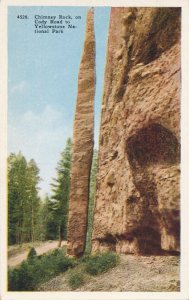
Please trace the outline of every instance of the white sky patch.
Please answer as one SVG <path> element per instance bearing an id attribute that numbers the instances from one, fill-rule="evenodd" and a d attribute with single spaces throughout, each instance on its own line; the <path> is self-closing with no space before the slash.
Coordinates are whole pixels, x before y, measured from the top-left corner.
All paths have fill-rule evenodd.
<path id="1" fill-rule="evenodd" d="M 41 113 L 37 113 L 37 114 L 30 110 L 25 113 L 20 121 L 24 124 L 22 125 L 26 125 L 32 128 L 34 128 L 36 127 L 37 129 L 49 127 L 53 126 L 56 122 L 64 120 L 63 119 L 63 112 L 58 111 L 53 108 L 49 105 L 47 105 Z"/>
<path id="2" fill-rule="evenodd" d="M 22 81 L 12 86 L 11 91 L 12 94 L 18 93 L 20 94 L 25 92 L 28 87 L 28 83 L 26 81 Z"/>

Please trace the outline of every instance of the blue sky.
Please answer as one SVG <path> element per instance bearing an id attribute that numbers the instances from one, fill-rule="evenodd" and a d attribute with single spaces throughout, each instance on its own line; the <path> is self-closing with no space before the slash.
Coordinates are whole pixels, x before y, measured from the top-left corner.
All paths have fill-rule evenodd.
<path id="1" fill-rule="evenodd" d="M 19 149 L 28 160 L 34 158 L 40 170 L 40 175 L 43 180 L 40 182 L 41 194 L 50 193 L 50 184 L 56 173 L 55 169 L 61 152 L 65 146 L 66 139 L 72 136 L 73 122 L 77 92 L 77 80 L 84 39 L 86 14 L 88 9 L 87 7 L 9 7 L 8 30 L 9 34 L 8 45 L 8 79 L 9 83 L 8 88 L 9 93 L 8 108 L 8 148 L 9 152 L 18 153 Z M 104 70 L 106 50 L 107 36 L 110 8 L 106 7 L 95 7 L 95 26 L 96 48 L 96 71 L 97 77 L 95 103 L 95 146 L 98 147 L 98 140 L 100 116 L 100 108 L 102 99 Z M 36 14 L 41 15 L 64 15 L 81 16 L 81 20 L 77 20 L 73 19 L 72 24 L 77 25 L 76 29 L 67 30 L 62 34 L 34 34 L 34 17 Z M 29 20 L 21 20 L 16 17 L 19 15 L 28 15 Z"/>

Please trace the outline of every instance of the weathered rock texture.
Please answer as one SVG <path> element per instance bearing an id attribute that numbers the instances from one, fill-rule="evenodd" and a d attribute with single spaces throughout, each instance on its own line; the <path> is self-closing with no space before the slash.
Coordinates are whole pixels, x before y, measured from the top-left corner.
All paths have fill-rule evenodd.
<path id="1" fill-rule="evenodd" d="M 89 182 L 92 158 L 93 150 L 94 113 L 95 74 L 95 48 L 93 10 L 91 9 L 87 14 L 85 39 L 78 80 L 78 92 L 75 116 L 74 124 L 73 143 L 73 155 L 71 175 L 71 183 L 70 202 L 69 211 L 68 234 L 68 254 L 79 256 L 84 252 L 86 235 L 87 217 L 89 190 Z"/>
<path id="2" fill-rule="evenodd" d="M 174 251 L 179 251 L 180 216 L 179 193 L 179 187 L 180 133 L 180 8 L 112 8 L 110 22 L 104 92 L 102 107 L 99 160 L 99 169 L 97 177 L 97 186 L 92 243 L 93 252 L 109 249 L 124 253 L 155 253 L 163 250 Z"/>

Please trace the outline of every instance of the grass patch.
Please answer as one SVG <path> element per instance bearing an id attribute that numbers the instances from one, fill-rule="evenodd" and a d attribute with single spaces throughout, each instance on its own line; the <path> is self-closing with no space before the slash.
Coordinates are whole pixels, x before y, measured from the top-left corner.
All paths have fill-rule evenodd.
<path id="1" fill-rule="evenodd" d="M 10 269 L 8 273 L 8 291 L 31 291 L 36 289 L 39 284 L 41 284 L 58 275 L 59 273 L 64 272 L 70 268 L 73 268 L 77 263 L 75 259 L 67 257 L 64 250 L 60 249 L 55 249 L 52 253 L 47 255 L 43 255 L 39 257 L 35 256 L 30 257 L 25 261 L 21 264 L 19 268 Z"/>
<path id="2" fill-rule="evenodd" d="M 69 275 L 68 278 L 68 283 L 72 290 L 74 290 L 83 285 L 85 281 L 84 279 L 84 275 L 82 271 L 78 270 L 72 270 Z"/>
<path id="3" fill-rule="evenodd" d="M 79 259 L 76 268 L 72 269 L 68 275 L 68 283 L 72 290 L 76 289 L 84 284 L 86 280 L 90 280 L 90 275 L 98 275 L 106 272 L 117 265 L 119 260 L 119 256 L 116 253 L 112 252 L 108 252 L 104 253 L 101 253 L 94 255 L 85 254 L 84 256 Z"/>
<path id="4" fill-rule="evenodd" d="M 86 259 L 85 266 L 85 270 L 88 274 L 93 275 L 97 275 L 103 273 L 107 271 L 111 268 L 115 267 L 118 263 L 119 258 L 117 254 L 113 252 L 105 252 L 107 253 L 98 254 L 88 257 L 88 259 Z"/>

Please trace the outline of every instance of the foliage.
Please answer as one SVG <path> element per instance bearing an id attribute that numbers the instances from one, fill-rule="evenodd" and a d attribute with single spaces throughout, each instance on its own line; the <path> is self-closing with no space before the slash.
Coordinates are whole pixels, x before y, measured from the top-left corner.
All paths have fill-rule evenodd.
<path id="1" fill-rule="evenodd" d="M 91 251 L 91 239 L 92 235 L 93 217 L 94 203 L 96 188 L 96 177 L 98 166 L 98 151 L 94 149 L 93 156 L 92 166 L 91 170 L 90 181 L 90 193 L 89 197 L 88 216 L 87 231 L 86 242 L 86 246 L 85 253 L 90 253 Z"/>
<path id="2" fill-rule="evenodd" d="M 68 273 L 68 282 L 71 288 L 75 289 L 84 284 L 86 275 L 85 272 L 91 275 L 98 275 L 109 270 L 117 265 L 119 257 L 116 253 L 110 252 L 94 255 L 86 255 L 79 259 L 67 257 L 65 249 L 57 249 L 48 254 L 38 257 L 33 254 L 33 258 L 23 262 L 19 268 L 10 269 L 8 273 L 8 287 L 9 291 L 29 291 L 36 290 L 39 285 L 47 281 L 61 273 L 66 271 L 71 268 Z"/>
<path id="3" fill-rule="evenodd" d="M 19 286 L 20 280 L 19 271 L 18 269 L 14 269 L 12 270 L 8 270 L 8 290 L 11 291 L 16 291 L 20 290 L 20 284 Z"/>
<path id="4" fill-rule="evenodd" d="M 71 258 L 65 256 L 65 251 L 61 249 L 53 251 L 51 254 L 45 255 L 40 256 L 42 257 L 32 257 L 34 258 L 23 262 L 19 268 L 15 269 L 9 270 L 8 277 L 8 283 L 9 291 L 31 291 L 36 289 L 38 285 L 43 283 L 47 281 L 62 272 L 65 272 L 69 268 L 73 268 L 76 264 L 75 259 Z"/>
<path id="5" fill-rule="evenodd" d="M 68 138 L 66 144 L 65 148 L 61 154 L 61 157 L 57 167 L 57 176 L 52 180 L 55 181 L 51 184 L 52 188 L 52 196 L 48 204 L 48 212 L 47 233 L 47 239 L 54 239 L 59 237 L 60 241 L 67 238 L 67 232 L 68 210 L 69 202 L 70 180 L 71 161 L 72 155 L 72 142 L 70 138 Z"/>
<path id="6" fill-rule="evenodd" d="M 82 272 L 78 270 L 77 271 L 73 270 L 72 270 L 69 275 L 68 280 L 69 286 L 74 290 L 78 288 L 79 287 L 84 284 L 84 276 L 83 272 Z"/>
<path id="7" fill-rule="evenodd" d="M 103 273 L 116 266 L 118 262 L 118 256 L 116 253 L 112 252 L 105 252 L 107 253 L 98 254 L 91 256 L 90 256 L 86 262 L 86 266 L 85 268 L 86 272 L 92 275 L 97 275 Z"/>
<path id="8" fill-rule="evenodd" d="M 37 254 L 37 253 L 34 247 L 32 247 L 29 252 L 27 257 L 27 261 L 28 260 L 36 258 Z"/>
<path id="9" fill-rule="evenodd" d="M 66 146 L 64 150 L 61 154 L 61 158 L 57 168 L 57 176 L 52 184 L 52 196 L 50 199 L 47 195 L 42 201 L 37 194 L 39 190 L 38 185 L 40 180 L 38 167 L 32 158 L 28 163 L 20 151 L 18 155 L 12 153 L 8 159 L 8 229 L 9 245 L 31 242 L 38 240 L 57 239 L 66 239 L 67 233 L 68 210 L 69 200 L 70 180 L 71 158 L 71 151 L 72 145 L 70 137 L 66 142 Z"/>
<path id="10" fill-rule="evenodd" d="M 37 221 L 37 216 L 39 205 L 40 200 L 38 196 L 38 184 L 40 180 L 38 167 L 33 159 L 28 162 L 27 161 L 20 151 L 18 155 L 11 153 L 8 159 L 8 236 L 9 244 L 20 244 L 24 242 L 34 241 L 36 233 L 35 232 Z"/>
<path id="11" fill-rule="evenodd" d="M 35 285 L 35 281 L 33 277 L 32 276 L 31 270 L 28 266 L 30 265 L 26 262 L 23 262 L 20 267 L 19 269 L 14 269 L 13 271 L 9 270 L 8 276 L 8 286 L 9 290 L 14 291 L 16 291 L 33 290 Z"/>
<path id="12" fill-rule="evenodd" d="M 49 198 L 47 194 L 44 199 L 43 199 L 39 202 L 39 206 L 37 214 L 37 221 L 36 225 L 35 234 L 36 240 L 41 241 L 45 241 L 46 239 L 47 233 L 46 235 L 47 230 L 48 218 L 48 207 L 50 199 Z"/>

